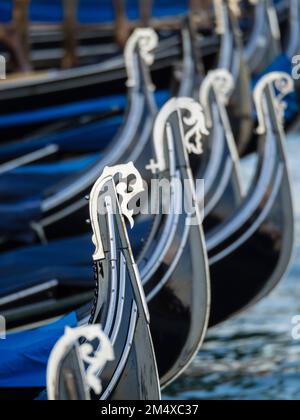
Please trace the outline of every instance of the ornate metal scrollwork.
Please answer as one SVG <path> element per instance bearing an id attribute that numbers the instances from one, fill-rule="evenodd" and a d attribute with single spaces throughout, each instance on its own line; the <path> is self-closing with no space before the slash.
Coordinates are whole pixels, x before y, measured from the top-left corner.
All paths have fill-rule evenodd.
<path id="1" fill-rule="evenodd" d="M 103 188 L 106 182 L 110 179 L 114 179 L 119 174 L 122 181 L 115 185 L 116 189 L 116 193 L 120 200 L 119 202 L 122 215 L 127 218 L 132 228 L 134 227 L 133 211 L 128 208 L 130 201 L 144 191 L 143 180 L 138 170 L 137 170 L 131 161 L 129 164 L 119 165 L 112 167 L 106 167 L 101 176 L 95 184 L 90 195 L 90 215 L 93 232 L 92 240 L 96 248 L 93 258 L 97 261 L 105 258 L 101 234 L 98 217 L 98 201 L 100 196 L 103 192 Z M 129 180 L 130 178 L 130 182 L 126 182 Z M 130 192 L 128 189 L 130 186 Z"/>
<path id="2" fill-rule="evenodd" d="M 269 86 L 273 88 L 273 97 L 275 110 L 279 121 L 282 125 L 284 124 L 285 112 L 287 108 L 287 104 L 284 100 L 285 96 L 293 92 L 294 88 L 294 84 L 293 80 L 290 75 L 284 72 L 273 72 L 266 75 L 260 79 L 255 88 L 254 93 L 254 99 L 256 107 L 257 112 L 258 124 L 257 132 L 260 136 L 266 133 L 266 125 L 264 107 L 264 96 L 266 87 Z"/>
<path id="3" fill-rule="evenodd" d="M 187 116 L 183 116 L 183 122 L 185 126 L 189 128 L 184 135 L 184 144 L 186 149 L 189 154 L 193 153 L 199 155 L 203 153 L 202 140 L 202 136 L 209 134 L 205 124 L 205 119 L 202 107 L 200 104 L 191 98 L 186 98 L 174 98 L 168 101 L 157 116 L 154 127 L 153 134 L 153 139 L 156 158 L 156 162 L 153 158 L 145 168 L 149 170 L 153 173 L 161 172 L 167 169 L 166 157 L 165 157 L 163 144 L 165 137 L 165 131 L 169 118 L 173 112 L 184 111 L 190 114 Z"/>
<path id="4" fill-rule="evenodd" d="M 80 360 L 82 363 L 82 368 L 84 371 L 84 365 L 87 366 L 83 373 L 87 387 L 92 390 L 98 395 L 100 395 L 102 391 L 102 386 L 99 373 L 100 373 L 108 362 L 114 360 L 114 353 L 112 345 L 108 338 L 104 333 L 99 325 L 91 325 L 73 329 L 69 328 L 66 328 L 64 336 L 58 341 L 51 354 L 49 360 L 47 374 L 47 379 L 48 399 L 53 401 L 56 397 L 55 392 L 56 375 L 62 360 L 74 346 L 76 346 Z M 93 346 L 91 343 L 97 340 L 100 344 L 96 347 L 100 350 L 95 351 Z M 79 344 L 81 339 L 85 339 L 82 345 Z"/>
<path id="5" fill-rule="evenodd" d="M 150 67 L 154 61 L 154 57 L 153 50 L 157 47 L 159 39 L 157 33 L 153 29 L 149 28 L 137 28 L 128 40 L 125 49 L 124 55 L 127 74 L 128 79 L 127 84 L 128 87 L 134 87 L 136 84 L 136 77 L 133 64 L 134 58 L 134 53 L 137 47 L 139 48 L 141 56 L 146 64 Z"/>
<path id="6" fill-rule="evenodd" d="M 235 86 L 235 82 L 233 76 L 228 70 L 224 69 L 217 69 L 209 72 L 203 81 L 200 90 L 200 102 L 204 110 L 205 110 L 206 124 L 208 128 L 211 128 L 213 124 L 211 112 L 210 101 L 210 93 L 213 89 L 217 97 L 219 102 L 225 106 L 228 104 L 231 95 L 233 91 Z"/>

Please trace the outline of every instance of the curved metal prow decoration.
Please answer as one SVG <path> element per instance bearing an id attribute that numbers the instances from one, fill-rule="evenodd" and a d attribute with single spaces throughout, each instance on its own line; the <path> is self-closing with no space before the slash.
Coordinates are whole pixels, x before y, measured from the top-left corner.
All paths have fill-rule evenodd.
<path id="1" fill-rule="evenodd" d="M 113 178 L 117 175 L 120 175 L 122 180 L 128 180 L 130 176 L 134 176 L 136 180 L 134 184 L 131 180 L 130 185 L 131 193 L 127 191 L 128 187 L 127 182 L 121 182 L 116 185 L 116 192 L 121 199 L 122 200 L 120 206 L 122 211 L 122 215 L 128 219 L 132 229 L 134 225 L 133 210 L 128 210 L 128 205 L 132 199 L 144 191 L 143 181 L 139 173 L 132 162 L 125 165 L 120 165 L 113 167 L 106 167 L 104 170 L 102 175 L 95 184 L 91 192 L 90 199 L 90 213 L 92 226 L 94 234 L 92 240 L 96 247 L 96 250 L 93 256 L 94 261 L 105 259 L 105 256 L 103 242 L 101 235 L 98 216 L 98 203 L 99 195 L 103 192 L 103 188 L 109 178 Z"/>
<path id="2" fill-rule="evenodd" d="M 223 106 L 227 106 L 235 87 L 235 83 L 234 79 L 232 75 L 228 70 L 224 69 L 219 69 L 210 71 L 203 81 L 200 90 L 200 103 L 203 107 L 205 114 L 206 126 L 211 129 L 213 124 L 212 117 L 212 113 L 210 99 L 209 101 L 211 90 L 213 90 L 216 97 Z"/>
<path id="3" fill-rule="evenodd" d="M 48 400 L 52 401 L 57 400 L 90 400 L 90 390 L 100 395 L 102 391 L 102 386 L 101 381 L 97 373 L 105 367 L 107 363 L 114 360 L 114 351 L 111 343 L 99 325 L 89 325 L 84 327 L 79 327 L 75 329 L 66 328 L 65 334 L 57 343 L 51 353 L 48 364 L 47 371 L 47 386 Z M 91 343 L 97 340 L 99 344 L 96 353 Z"/>
<path id="4" fill-rule="evenodd" d="M 78 0 L 63 0 L 64 10 L 64 22 L 63 22 L 65 50 L 64 56 L 62 62 L 62 67 L 66 69 L 74 67 L 77 63 L 77 58 L 76 54 L 77 42 L 76 32 L 77 18 Z"/>
<path id="5" fill-rule="evenodd" d="M 137 83 L 137 75 L 133 66 L 134 54 L 137 49 L 139 49 L 140 54 L 145 63 L 149 66 L 153 65 L 154 60 L 154 56 L 153 51 L 157 47 L 158 43 L 158 35 L 153 29 L 149 28 L 140 28 L 135 30 L 129 39 L 126 45 L 124 54 L 127 73 L 128 78 L 127 82 L 127 86 L 131 88 L 135 87 Z"/>
<path id="6" fill-rule="evenodd" d="M 209 133 L 206 127 L 202 106 L 192 98 L 173 98 L 166 103 L 157 117 L 153 131 L 154 145 L 156 160 L 152 159 L 147 167 L 154 174 L 160 171 L 162 172 L 167 169 L 168 164 L 165 158 L 165 154 L 162 147 L 162 144 L 165 138 L 164 134 L 165 132 L 166 124 L 171 114 L 180 110 L 185 111 L 189 114 L 183 117 L 183 123 L 190 128 L 184 135 L 185 149 L 187 153 L 201 155 L 203 151 L 202 142 L 203 135 L 208 135 Z"/>
<path id="7" fill-rule="evenodd" d="M 265 93 L 267 88 L 271 88 L 275 110 L 277 115 L 277 120 L 282 127 L 284 123 L 285 112 L 287 108 L 287 103 L 283 100 L 287 95 L 293 92 L 294 88 L 294 84 L 293 80 L 290 75 L 284 72 L 273 72 L 268 74 L 261 78 L 256 87 L 254 91 L 254 100 L 256 107 L 257 111 L 258 125 L 257 132 L 259 135 L 263 135 L 267 132 L 266 116 Z"/>

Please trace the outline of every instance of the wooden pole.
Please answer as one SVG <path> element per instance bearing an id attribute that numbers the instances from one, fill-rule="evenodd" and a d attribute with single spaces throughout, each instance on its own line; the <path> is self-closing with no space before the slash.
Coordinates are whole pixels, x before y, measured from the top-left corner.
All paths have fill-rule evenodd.
<path id="1" fill-rule="evenodd" d="M 16 60 L 19 62 L 20 70 L 25 71 L 29 71 L 31 66 L 30 65 L 30 46 L 29 23 L 29 10 L 30 0 L 13 0 L 14 4 L 13 12 L 13 16 L 12 33 L 8 33 L 11 38 L 11 45 L 15 48 L 15 52 Z"/>
<path id="2" fill-rule="evenodd" d="M 145 27 L 149 27 L 151 22 L 152 14 L 153 0 L 140 0 L 140 14 L 141 26 Z"/>
<path id="3" fill-rule="evenodd" d="M 77 38 L 76 34 L 77 24 L 77 20 L 78 0 L 63 0 L 64 10 L 64 21 L 63 25 L 64 33 L 64 43 L 65 53 L 62 62 L 62 67 L 66 69 L 66 68 L 70 68 L 75 67 L 78 63 L 76 51 L 77 49 Z"/>
<path id="4" fill-rule="evenodd" d="M 116 42 L 122 47 L 124 47 L 127 41 L 130 34 L 130 26 L 128 21 L 126 12 L 125 1 L 123 0 L 113 0 L 113 5 L 115 12 L 115 34 Z"/>

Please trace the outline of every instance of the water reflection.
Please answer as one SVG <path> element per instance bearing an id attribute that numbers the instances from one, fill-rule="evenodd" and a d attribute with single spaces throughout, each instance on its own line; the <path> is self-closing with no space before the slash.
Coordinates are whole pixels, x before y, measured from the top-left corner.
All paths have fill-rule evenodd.
<path id="1" fill-rule="evenodd" d="M 287 150 L 294 193 L 296 216 L 296 242 L 295 253 L 290 271 L 279 287 L 266 299 L 249 311 L 213 330 L 209 333 L 203 349 L 185 375 L 170 387 L 165 394 L 165 398 L 178 399 L 245 399 L 263 400 L 268 399 L 300 399 L 300 341 L 293 341 L 291 334 L 292 326 L 291 321 L 292 317 L 300 314 L 300 288 L 298 282 L 300 278 L 300 135 L 291 134 L 289 138 Z M 249 159 L 245 167 L 246 173 L 250 174 L 254 159 Z"/>

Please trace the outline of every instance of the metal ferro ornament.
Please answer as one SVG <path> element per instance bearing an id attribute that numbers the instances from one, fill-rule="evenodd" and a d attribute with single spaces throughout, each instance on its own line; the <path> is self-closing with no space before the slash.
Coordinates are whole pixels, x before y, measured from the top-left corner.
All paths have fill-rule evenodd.
<path id="1" fill-rule="evenodd" d="M 118 182 L 115 186 L 117 195 L 120 197 L 120 209 L 123 216 L 127 218 L 132 228 L 134 227 L 133 211 L 128 208 L 129 202 L 144 191 L 143 180 L 138 170 L 137 170 L 132 162 L 129 163 L 112 167 L 106 167 L 100 177 L 95 184 L 91 192 L 90 199 L 90 214 L 93 233 L 92 240 L 96 248 L 93 258 L 96 262 L 105 258 L 98 216 L 98 200 L 103 192 L 103 188 L 109 179 L 114 179 L 118 174 L 123 181 Z M 131 192 L 128 192 L 128 184 L 127 182 L 130 177 L 130 181 L 129 185 Z"/>
<path id="2" fill-rule="evenodd" d="M 154 61 L 154 50 L 158 45 L 159 39 L 157 33 L 153 29 L 149 28 L 137 28 L 133 33 L 127 42 L 124 53 L 125 63 L 128 77 L 127 84 L 128 87 L 134 87 L 136 83 L 137 76 L 135 75 L 133 63 L 135 50 L 138 48 L 143 59 L 147 66 L 151 66 Z"/>
<path id="3" fill-rule="evenodd" d="M 261 135 L 265 134 L 267 130 L 265 120 L 265 112 L 264 95 L 265 89 L 269 86 L 272 88 L 274 105 L 278 120 L 282 125 L 284 124 L 285 112 L 287 108 L 287 103 L 283 100 L 286 96 L 294 91 L 294 84 L 293 80 L 289 74 L 284 72 L 273 72 L 266 75 L 260 79 L 255 88 L 254 93 L 254 100 L 256 107 L 257 112 L 258 124 L 257 133 Z"/>
<path id="4" fill-rule="evenodd" d="M 74 329 L 66 328 L 64 335 L 56 344 L 50 356 L 47 371 L 47 387 L 49 400 L 55 400 L 56 386 L 56 377 L 60 364 L 63 359 L 74 346 L 77 349 L 83 375 L 88 393 L 91 389 L 99 396 L 102 391 L 102 386 L 99 374 L 108 362 L 114 360 L 114 351 L 112 345 L 100 326 L 101 325 L 87 325 L 89 326 L 79 327 Z M 95 340 L 99 342 L 97 349 L 100 349 L 95 352 L 92 344 Z M 79 344 L 81 339 L 85 339 L 82 345 Z"/>
<path id="5" fill-rule="evenodd" d="M 204 79 L 201 86 L 200 91 L 200 102 L 203 107 L 205 114 L 206 122 L 206 126 L 211 129 L 213 124 L 212 118 L 209 99 L 211 91 L 213 90 L 220 103 L 225 106 L 228 105 L 230 98 L 235 86 L 233 75 L 226 69 L 218 69 L 210 71 Z"/>
<path id="6" fill-rule="evenodd" d="M 208 135 L 209 133 L 206 127 L 204 114 L 202 106 L 192 98 L 183 98 L 174 98 L 168 101 L 157 116 L 153 132 L 153 138 L 156 160 L 152 159 L 146 167 L 149 170 L 154 174 L 158 172 L 162 172 L 167 169 L 167 164 L 164 152 L 163 144 L 165 136 L 164 136 L 169 117 L 175 112 L 182 111 L 186 111 L 189 115 L 183 117 L 183 122 L 185 126 L 189 128 L 184 135 L 184 142 L 187 153 L 201 155 L 203 152 L 202 141 L 203 135 Z"/>

